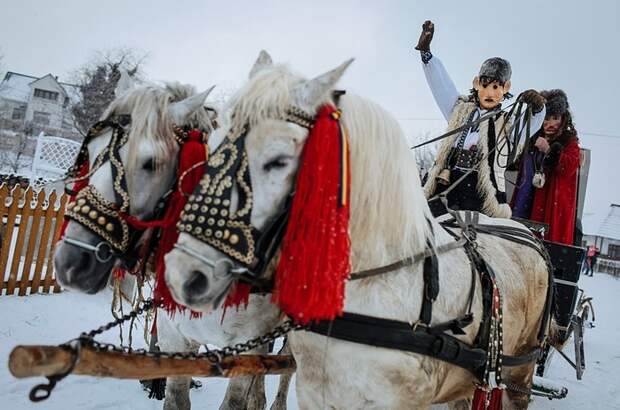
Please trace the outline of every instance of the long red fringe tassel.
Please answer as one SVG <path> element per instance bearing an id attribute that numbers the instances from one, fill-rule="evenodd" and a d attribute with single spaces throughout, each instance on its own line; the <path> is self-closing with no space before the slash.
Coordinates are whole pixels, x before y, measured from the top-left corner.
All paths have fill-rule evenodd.
<path id="1" fill-rule="evenodd" d="M 183 311 L 187 308 L 179 304 L 173 299 L 165 280 L 165 265 L 164 256 L 173 249 L 179 234 L 176 228 L 176 224 L 187 201 L 187 195 L 192 193 L 203 175 L 203 167 L 194 165 L 206 162 L 208 154 L 206 145 L 201 142 L 202 133 L 196 129 L 188 133 L 188 140 L 182 145 L 178 157 L 178 169 L 177 174 L 178 188 L 171 194 L 161 225 L 162 231 L 155 256 L 156 276 L 156 283 L 154 293 L 154 297 L 168 313 L 173 314 L 178 311 Z M 190 317 L 199 317 L 201 313 L 192 311 Z M 134 225 L 139 222 L 133 220 L 128 220 Z"/>
<path id="2" fill-rule="evenodd" d="M 499 388 L 500 387 L 490 388 L 487 386 L 479 386 L 475 389 L 471 410 L 502 410 L 502 401 L 503 389 Z"/>
<path id="3" fill-rule="evenodd" d="M 333 319 L 343 312 L 345 283 L 350 273 L 350 241 L 348 227 L 350 211 L 348 200 L 350 188 L 349 155 L 346 136 L 342 135 L 339 122 L 339 112 L 332 106 L 324 106 L 320 110 L 304 148 L 296 185 L 296 191 L 286 232 L 283 240 L 281 257 L 276 271 L 275 288 L 272 299 L 285 313 L 301 323 Z"/>

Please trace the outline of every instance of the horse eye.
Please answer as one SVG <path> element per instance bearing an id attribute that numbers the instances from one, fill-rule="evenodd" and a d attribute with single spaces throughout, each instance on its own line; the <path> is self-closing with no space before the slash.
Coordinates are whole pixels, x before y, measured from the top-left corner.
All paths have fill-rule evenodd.
<path id="1" fill-rule="evenodd" d="M 145 171 L 152 172 L 155 170 L 155 163 L 153 159 L 154 158 L 151 158 L 149 159 L 143 163 L 142 169 Z"/>
<path id="2" fill-rule="evenodd" d="M 274 169 L 281 169 L 287 166 L 288 164 L 288 160 L 289 158 L 285 156 L 279 156 L 269 161 L 263 165 L 263 169 L 265 172 L 269 172 Z"/>

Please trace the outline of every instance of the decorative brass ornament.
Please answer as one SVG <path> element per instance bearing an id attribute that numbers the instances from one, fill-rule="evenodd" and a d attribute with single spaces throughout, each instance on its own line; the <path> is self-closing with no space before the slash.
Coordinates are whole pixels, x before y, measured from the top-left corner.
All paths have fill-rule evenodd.
<path id="1" fill-rule="evenodd" d="M 77 222 L 99 236 L 113 247 L 116 251 L 125 252 L 129 244 L 129 227 L 126 221 L 121 217 L 115 204 L 106 200 L 91 184 L 79 191 L 74 203 L 67 208 L 66 215 L 68 218 Z"/>

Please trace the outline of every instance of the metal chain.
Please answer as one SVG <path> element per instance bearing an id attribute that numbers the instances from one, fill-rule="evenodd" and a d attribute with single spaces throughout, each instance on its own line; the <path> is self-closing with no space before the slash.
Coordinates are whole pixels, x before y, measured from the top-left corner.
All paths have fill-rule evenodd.
<path id="1" fill-rule="evenodd" d="M 265 334 L 231 346 L 227 346 L 221 349 L 207 349 L 205 353 L 182 352 L 155 352 L 149 351 L 143 348 L 138 349 L 95 341 L 94 337 L 135 318 L 145 312 L 157 306 L 153 299 L 148 299 L 135 309 L 119 318 L 90 331 L 82 333 L 78 339 L 82 344 L 89 346 L 98 351 L 124 353 L 150 357 L 180 359 L 207 359 L 216 364 L 219 365 L 224 358 L 241 354 L 274 341 L 278 338 L 284 336 L 292 331 L 302 330 L 307 328 L 307 326 L 294 323 L 292 320 L 288 320 L 284 323 Z"/>

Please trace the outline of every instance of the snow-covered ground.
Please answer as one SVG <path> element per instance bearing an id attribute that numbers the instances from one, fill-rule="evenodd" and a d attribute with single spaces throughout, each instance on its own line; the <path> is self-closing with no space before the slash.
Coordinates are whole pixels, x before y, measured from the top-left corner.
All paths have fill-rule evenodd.
<path id="1" fill-rule="evenodd" d="M 573 369 L 558 356 L 554 357 L 548 376 L 568 387 L 570 393 L 566 399 L 552 401 L 536 398 L 531 409 L 620 409 L 620 323 L 618 319 L 620 288 L 620 280 L 604 274 L 581 278 L 580 285 L 595 300 L 596 328 L 586 330 L 586 351 L 587 369 L 582 381 L 576 381 Z M 82 331 L 96 327 L 110 319 L 110 306 L 111 294 L 107 292 L 94 296 L 65 292 L 60 294 L 22 297 L 12 296 L 0 296 L 0 356 L 6 364 L 10 350 L 17 344 L 58 344 L 76 336 Z M 148 399 L 138 382 L 75 376 L 69 376 L 59 383 L 48 400 L 37 404 L 28 401 L 28 392 L 36 383 L 41 383 L 44 379 L 16 379 L 11 376 L 5 363 L 0 368 L 0 396 L 3 409 L 106 409 L 162 409 L 162 402 Z M 194 408 L 218 409 L 226 387 L 226 379 L 202 379 L 203 387 L 198 390 L 192 390 L 191 396 Z M 277 377 L 269 376 L 267 382 L 267 391 L 270 402 L 274 398 L 277 385 Z M 100 338 L 105 341 L 118 342 L 118 331 L 111 331 Z M 143 345 L 140 329 L 134 332 L 134 346 Z M 289 408 L 296 409 L 295 395 L 292 388 L 289 397 Z M 126 341 L 127 333 L 125 329 L 124 336 Z"/>

